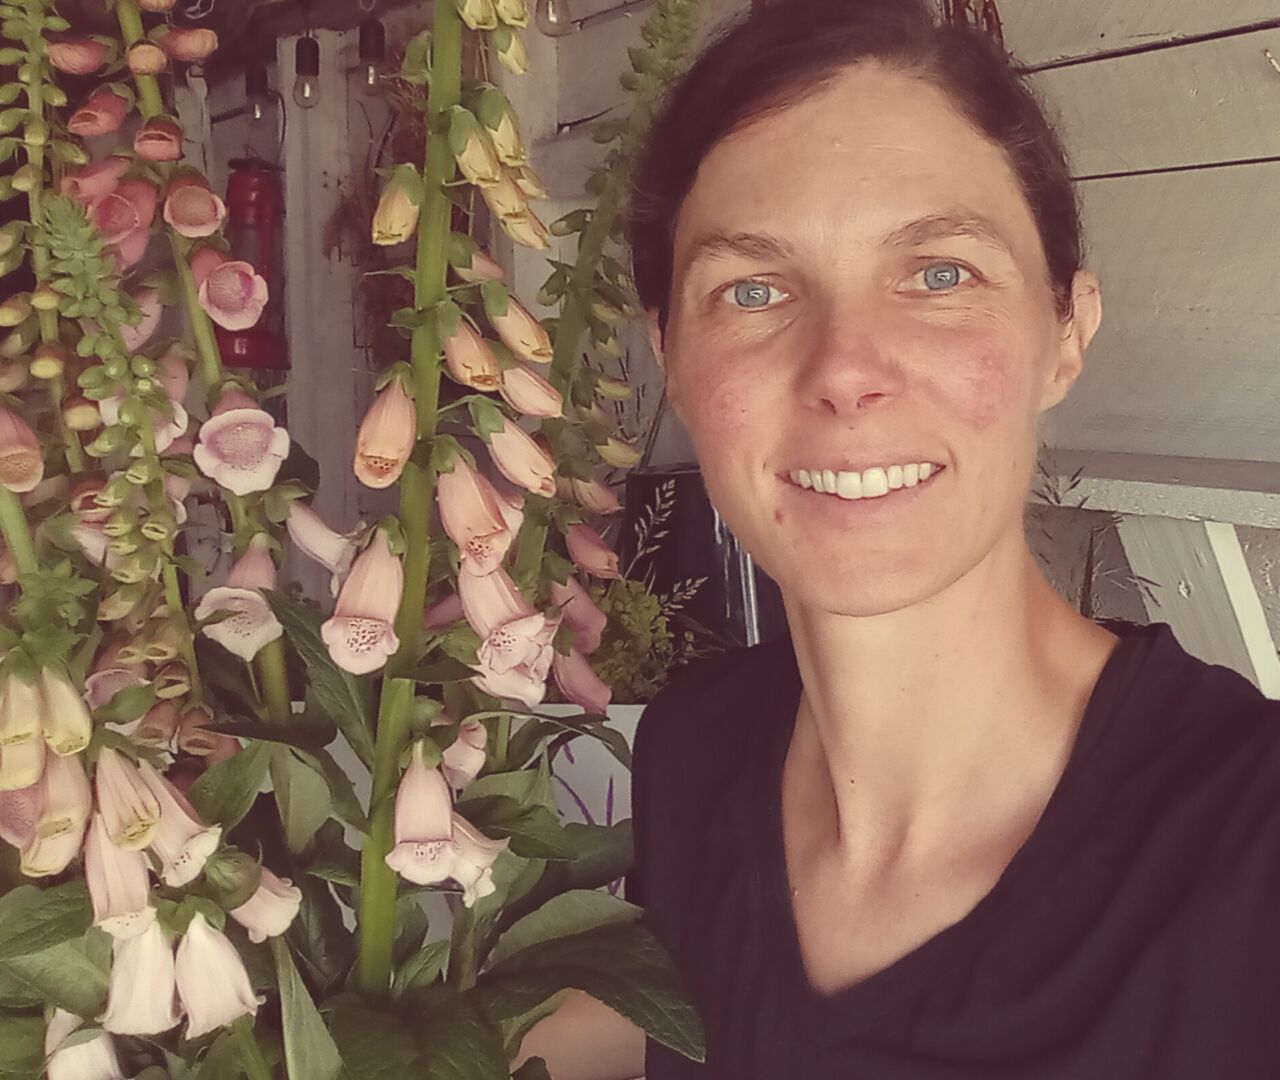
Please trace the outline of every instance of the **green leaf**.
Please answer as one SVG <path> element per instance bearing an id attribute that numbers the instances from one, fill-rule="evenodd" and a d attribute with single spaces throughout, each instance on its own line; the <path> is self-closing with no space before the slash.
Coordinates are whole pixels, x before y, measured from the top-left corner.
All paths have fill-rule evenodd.
<path id="1" fill-rule="evenodd" d="M 326 1002 L 323 1011 L 328 1017 L 329 1025 L 344 1066 L 344 1080 L 402 1080 L 406 1077 L 420 1077 L 428 1075 L 423 1069 L 418 1045 L 410 1028 L 402 1018 L 384 1008 L 372 1007 L 353 994 L 343 994 Z"/>
<path id="2" fill-rule="evenodd" d="M 508 311 L 510 295 L 507 289 L 500 281 L 486 280 L 480 286 L 481 295 L 486 316 L 492 321 L 505 315 Z"/>
<path id="3" fill-rule="evenodd" d="M 637 923 L 608 925 L 529 946 L 485 972 L 472 992 L 492 1021 L 514 1018 L 534 1008 L 554 994 L 571 987 L 585 991 L 645 1030 L 651 1037 L 690 1059 L 702 1061 L 705 1054 L 704 1029 L 673 964 L 651 933 Z"/>
<path id="4" fill-rule="evenodd" d="M 43 1075 L 43 1043 L 45 1028 L 44 1019 L 39 1016 L 17 1016 L 10 1014 L 0 1014 L 0 1078 L 7 1080 L 36 1080 Z"/>
<path id="5" fill-rule="evenodd" d="M 106 703 L 94 711 L 93 718 L 99 723 L 127 724 L 139 719 L 150 709 L 155 700 L 155 688 L 151 683 L 142 685 L 128 686 L 120 690 Z"/>
<path id="6" fill-rule="evenodd" d="M 626 820 L 610 825 L 591 825 L 571 822 L 564 827 L 574 856 L 569 864 L 570 882 L 574 888 L 597 889 L 616 881 L 629 871 L 634 862 L 634 847 L 632 821 Z"/>
<path id="7" fill-rule="evenodd" d="M 441 1008 L 431 1010 L 422 1025 L 420 1039 L 423 1052 L 423 1075 L 435 1080 L 488 1080 L 509 1075 L 508 1061 L 499 1027 L 487 1018 L 475 1004 L 465 998 L 453 997 Z"/>
<path id="8" fill-rule="evenodd" d="M 367 767 L 372 768 L 373 748 L 367 689 L 353 676 L 334 664 L 319 634 L 320 616 L 310 608 L 277 592 L 266 592 L 269 603 L 306 668 L 310 693 L 316 703 L 337 725 L 359 758 Z"/>
<path id="9" fill-rule="evenodd" d="M 510 850 L 519 857 L 558 860 L 568 860 L 572 853 L 564 829 L 552 811 L 541 805 L 524 806 L 518 801 L 506 796 L 494 795 L 468 798 L 460 801 L 456 808 L 459 813 L 489 836 L 500 839 L 506 837 L 511 839 Z"/>
<path id="10" fill-rule="evenodd" d="M 0 965 L 0 978 L 16 993 L 24 994 L 42 1002 L 48 1002 L 82 1016 L 96 1016 L 105 1004 L 111 947 L 109 937 L 95 930 L 81 940 L 66 941 L 37 953 L 11 959 Z"/>
<path id="11" fill-rule="evenodd" d="M 272 752 L 272 745 L 255 741 L 225 761 L 210 766 L 191 786 L 189 798 L 206 822 L 221 824 L 228 831 L 241 821 L 252 806 L 266 779 Z"/>
<path id="12" fill-rule="evenodd" d="M 519 920 L 499 939 L 490 955 L 490 960 L 495 963 L 536 943 L 568 936 L 601 926 L 635 921 L 642 915 L 642 909 L 604 891 L 580 889 L 570 891 L 553 898 L 536 911 Z"/>
<path id="13" fill-rule="evenodd" d="M 512 1074 L 512 1080 L 552 1080 L 544 1060 L 538 1056 L 529 1059 Z"/>
<path id="14" fill-rule="evenodd" d="M 293 854 L 300 854 L 308 849 L 320 827 L 329 819 L 331 812 L 331 797 L 328 783 L 318 771 L 289 748 L 277 745 L 272 752 L 271 773 L 275 796 L 289 849 Z"/>
<path id="15" fill-rule="evenodd" d="M 334 1080 L 342 1069 L 342 1063 L 338 1049 L 297 970 L 284 939 L 275 936 L 270 943 L 275 964 L 280 996 L 285 1062 L 290 1080 Z"/>
<path id="16" fill-rule="evenodd" d="M 93 922 L 85 882 L 78 880 L 49 888 L 41 889 L 31 886 L 21 886 L 0 897 L 0 962 L 31 955 L 65 942 L 80 938 Z"/>
<path id="17" fill-rule="evenodd" d="M 399 997 L 409 990 L 424 988 L 435 982 L 442 973 L 449 954 L 449 942 L 445 940 L 438 940 L 425 944 L 403 962 L 396 973 L 393 983 L 393 995 Z"/>
<path id="18" fill-rule="evenodd" d="M 473 398 L 467 402 L 472 419 L 474 430 L 479 437 L 487 443 L 490 436 L 504 427 L 506 419 L 503 413 L 493 402 L 478 398 Z"/>
<path id="19" fill-rule="evenodd" d="M 462 316 L 461 307 L 451 299 L 444 299 L 435 308 L 438 332 L 442 340 L 452 337 L 457 332 Z"/>
<path id="20" fill-rule="evenodd" d="M 470 679 L 475 675 L 475 671 L 466 664 L 452 658 L 448 657 L 433 664 L 424 665 L 406 676 L 419 683 L 430 685 L 458 682 Z"/>
<path id="21" fill-rule="evenodd" d="M 370 825 L 349 777 L 327 751 L 300 751 L 301 756 L 324 777 L 330 792 L 332 811 L 340 820 L 365 834 L 369 833 Z"/>

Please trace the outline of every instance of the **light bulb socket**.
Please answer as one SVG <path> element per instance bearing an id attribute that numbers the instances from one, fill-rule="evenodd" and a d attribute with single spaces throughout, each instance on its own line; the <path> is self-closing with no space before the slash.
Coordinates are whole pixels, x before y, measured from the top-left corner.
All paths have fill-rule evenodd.
<path id="1" fill-rule="evenodd" d="M 379 64 L 385 59 L 386 47 L 385 29 L 381 21 L 377 19 L 367 19 L 360 24 L 358 34 L 358 55 L 362 64 Z"/>
<path id="2" fill-rule="evenodd" d="M 260 64 L 246 67 L 244 83 L 246 99 L 251 101 L 266 99 L 270 94 L 268 75 L 266 67 Z"/>
<path id="3" fill-rule="evenodd" d="M 304 36 L 297 39 L 295 47 L 295 71 L 298 76 L 318 76 L 320 69 L 320 50 L 318 41 L 314 38 L 308 36 Z"/>

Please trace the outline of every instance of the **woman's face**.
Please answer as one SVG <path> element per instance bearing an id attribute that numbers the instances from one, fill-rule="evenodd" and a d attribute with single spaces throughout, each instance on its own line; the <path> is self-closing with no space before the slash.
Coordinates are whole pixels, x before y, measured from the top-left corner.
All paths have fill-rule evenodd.
<path id="1" fill-rule="evenodd" d="M 1004 154 L 951 108 L 942 90 L 875 64 L 850 68 L 824 91 L 721 140 L 704 159 L 677 221 L 670 313 L 662 348 L 670 400 L 691 435 L 711 499 L 739 540 L 789 596 L 828 611 L 861 616 L 896 610 L 935 595 L 997 551 L 1021 550 L 1023 504 L 1035 458 L 1037 415 L 1062 399 L 1080 369 L 1082 351 L 1099 318 L 1096 285 L 1090 274 L 1077 275 L 1074 323 L 1058 321 L 1035 221 Z M 804 487 L 798 471 L 834 473 L 836 494 Z"/>

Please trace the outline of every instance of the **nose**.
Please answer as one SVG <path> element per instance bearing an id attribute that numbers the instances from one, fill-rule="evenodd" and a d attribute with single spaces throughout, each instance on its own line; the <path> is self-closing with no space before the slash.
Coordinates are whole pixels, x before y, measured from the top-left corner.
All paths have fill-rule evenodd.
<path id="1" fill-rule="evenodd" d="M 873 304 L 829 303 L 814 316 L 803 346 L 797 381 L 802 400 L 807 404 L 830 415 L 855 418 L 859 412 L 883 405 L 903 394 L 905 375 L 890 320 L 884 311 L 877 312 Z"/>

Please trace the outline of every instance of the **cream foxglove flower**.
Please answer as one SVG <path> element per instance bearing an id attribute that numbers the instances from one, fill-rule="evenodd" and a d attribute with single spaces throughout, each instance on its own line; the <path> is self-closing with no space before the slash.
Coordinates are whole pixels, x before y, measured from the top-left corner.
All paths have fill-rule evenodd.
<path id="1" fill-rule="evenodd" d="M 103 818 L 108 834 L 116 845 L 127 850 L 140 850 L 151 843 L 161 816 L 161 805 L 136 765 L 113 748 L 105 747 L 99 753 L 95 771 L 97 806 Z"/>
<path id="2" fill-rule="evenodd" d="M 266 533 L 258 533 L 253 537 L 245 551 L 231 568 L 225 585 L 212 588 L 202 596 L 194 611 L 198 620 L 207 619 L 221 611 L 226 617 L 202 627 L 201 633 L 220 644 L 230 652 L 247 662 L 251 661 L 264 646 L 282 636 L 283 629 L 263 594 L 263 590 L 273 590 L 276 586 L 276 569 L 270 553 L 269 539 Z"/>
<path id="3" fill-rule="evenodd" d="M 160 816 L 149 846 L 162 862 L 161 878 L 166 885 L 177 887 L 189 884 L 201 873 L 207 860 L 219 847 L 222 831 L 221 826 L 207 826 L 183 794 L 149 764 L 143 761 L 138 770 L 160 807 Z"/>
<path id="4" fill-rule="evenodd" d="M 45 667 L 40 675 L 39 690 L 42 734 L 49 748 L 57 755 L 76 755 L 88 746 L 93 731 L 89 710 L 64 673 Z"/>
<path id="5" fill-rule="evenodd" d="M 124 1080 L 112 1038 L 107 1032 L 99 1032 L 87 1040 L 75 1041 L 67 1045 L 69 1038 L 84 1023 L 79 1016 L 59 1008 L 55 1008 L 47 1023 L 44 1045 L 46 1080 Z"/>
<path id="6" fill-rule="evenodd" d="M 552 361 L 554 354 L 553 346 L 545 327 L 525 308 L 513 298 L 509 298 L 506 313 L 491 320 L 503 344 L 519 359 L 532 363 L 546 364 Z"/>
<path id="7" fill-rule="evenodd" d="M 503 476 L 513 483 L 535 494 L 550 498 L 555 495 L 555 461 L 526 432 L 508 418 L 504 418 L 503 427 L 490 435 L 489 446 L 494 463 Z"/>
<path id="8" fill-rule="evenodd" d="M 426 766 L 421 741 L 413 745 L 409 763 L 402 776 L 397 791 L 394 814 L 394 846 L 385 858 L 387 865 L 406 880 L 423 885 L 439 883 L 447 879 L 453 870 L 454 854 L 451 847 L 452 829 L 452 798 L 447 780 L 440 769 Z"/>
<path id="9" fill-rule="evenodd" d="M 155 910 L 150 903 L 150 884 L 146 857 L 141 851 L 121 849 L 111 840 L 101 813 L 94 813 L 84 845 L 85 875 L 92 906 L 94 923 L 113 937 L 126 938 L 140 936 L 155 920 Z"/>
<path id="10" fill-rule="evenodd" d="M 414 403 L 399 378 L 392 378 L 377 395 L 362 421 L 357 434 L 353 466 L 356 478 L 368 487 L 381 490 L 394 483 L 402 473 L 415 444 L 417 420 Z"/>
<path id="11" fill-rule="evenodd" d="M 501 498 L 490 482 L 460 454 L 454 457 L 452 470 L 437 475 L 436 496 L 442 528 L 459 549 L 462 573 L 485 575 L 498 568 L 514 541 L 516 531 L 509 528 L 501 506 Z"/>
<path id="12" fill-rule="evenodd" d="M 154 919 L 140 934 L 129 938 L 116 937 L 113 941 L 113 959 L 109 982 L 107 1010 L 100 1019 L 104 1029 L 115 1034 L 152 1035 L 171 1030 L 180 1019 L 176 990 L 174 951 L 163 928 Z"/>
<path id="13" fill-rule="evenodd" d="M 185 1035 L 188 1040 L 198 1038 L 245 1015 L 256 1015 L 259 1002 L 253 990 L 242 959 L 232 943 L 219 931 L 210 926 L 202 914 L 197 913 L 192 919 L 177 949 L 176 968 L 177 992 L 187 1016 Z"/>

